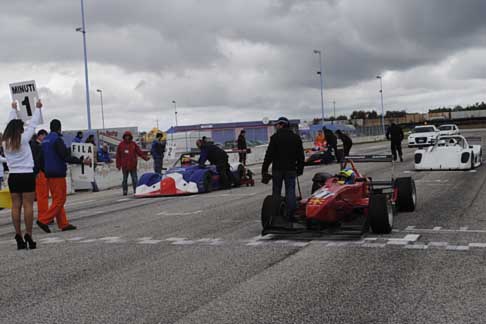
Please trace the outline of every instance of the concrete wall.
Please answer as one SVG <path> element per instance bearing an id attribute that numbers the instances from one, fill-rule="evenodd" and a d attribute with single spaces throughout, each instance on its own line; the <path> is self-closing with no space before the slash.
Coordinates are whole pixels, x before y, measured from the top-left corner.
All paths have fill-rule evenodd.
<path id="1" fill-rule="evenodd" d="M 98 164 L 95 173 L 95 178 L 99 189 L 104 190 L 121 186 L 122 178 L 122 173 L 116 169 L 116 163 L 111 163 L 109 164 Z M 252 147 L 252 153 L 247 155 L 247 164 L 258 164 L 263 162 L 266 150 L 268 145 L 259 145 L 261 146 Z M 153 172 L 153 160 L 146 161 L 139 159 L 138 164 L 138 174 L 139 178 L 143 174 L 149 172 Z M 355 144 L 385 140 L 385 138 L 382 134 L 381 136 L 356 137 L 352 140 Z M 238 162 L 240 156 L 236 153 L 232 153 L 228 155 L 230 163 Z M 171 167 L 175 161 L 174 159 L 168 160 L 167 158 L 164 162 L 164 167 Z M 304 148 L 309 148 L 313 146 L 312 142 L 304 142 Z M 129 176 L 129 185 L 131 184 L 131 180 Z M 76 189 L 80 187 L 75 185 Z M 88 187 L 82 189 L 88 189 Z"/>

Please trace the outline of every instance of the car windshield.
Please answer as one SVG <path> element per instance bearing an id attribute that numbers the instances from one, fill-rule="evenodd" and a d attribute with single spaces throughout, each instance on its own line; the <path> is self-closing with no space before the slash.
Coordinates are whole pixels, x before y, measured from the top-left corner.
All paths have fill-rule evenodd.
<path id="1" fill-rule="evenodd" d="M 449 130 L 453 130 L 453 127 L 450 125 L 443 125 L 445 126 L 441 126 L 440 125 L 439 130 L 445 131 Z"/>
<path id="2" fill-rule="evenodd" d="M 417 127 L 412 131 L 415 133 L 422 133 L 433 132 L 435 131 L 433 127 Z"/>

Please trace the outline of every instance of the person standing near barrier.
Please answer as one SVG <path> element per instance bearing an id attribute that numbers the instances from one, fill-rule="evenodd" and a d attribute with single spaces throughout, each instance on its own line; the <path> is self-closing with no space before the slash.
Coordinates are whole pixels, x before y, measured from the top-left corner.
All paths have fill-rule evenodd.
<path id="1" fill-rule="evenodd" d="M 61 132 L 61 122 L 54 118 L 50 123 L 50 133 L 47 135 L 42 143 L 42 151 L 44 162 L 44 170 L 47 180 L 48 188 L 52 195 L 52 202 L 45 214 L 39 215 L 37 225 L 47 233 L 51 232 L 48 225 L 56 218 L 57 226 L 63 231 L 74 230 L 77 228 L 68 222 L 64 206 L 67 199 L 67 184 L 66 180 L 67 170 L 67 163 L 91 165 L 92 161 L 89 159 L 79 159 L 71 156 L 71 151 L 65 145 Z"/>
<path id="2" fill-rule="evenodd" d="M 32 238 L 33 216 L 33 206 L 35 195 L 35 186 L 34 161 L 30 147 L 29 142 L 35 132 L 35 129 L 42 119 L 41 114 L 42 103 L 39 99 L 36 104 L 36 108 L 27 127 L 24 128 L 24 123 L 21 119 L 17 119 L 17 103 L 13 102 L 11 111 L 9 117 L 9 121 L 3 135 L 2 144 L 10 173 L 8 181 L 12 202 L 11 214 L 16 233 L 15 238 L 18 249 L 36 249 L 36 243 Z M 22 207 L 24 211 L 25 234 L 22 239 L 21 224 L 21 217 Z"/>
<path id="3" fill-rule="evenodd" d="M 317 134 L 314 140 L 314 147 L 324 147 L 326 143 L 326 140 L 322 130 L 318 130 Z"/>
<path id="4" fill-rule="evenodd" d="M 386 134 L 386 138 L 391 141 L 391 149 L 393 157 L 393 160 L 396 161 L 397 159 L 397 151 L 401 163 L 402 161 L 403 163 L 403 157 L 401 144 L 402 140 L 403 142 L 404 136 L 402 128 L 394 123 L 391 123 L 390 127 L 387 130 Z"/>
<path id="5" fill-rule="evenodd" d="M 323 130 L 325 138 L 326 139 L 328 148 L 331 148 L 335 157 L 337 162 L 341 161 L 340 160 L 340 158 L 338 155 L 337 142 L 337 138 L 333 132 L 325 127 L 322 127 Z"/>
<path id="6" fill-rule="evenodd" d="M 154 172 L 160 174 L 162 173 L 164 155 L 166 147 L 166 142 L 163 138 L 163 133 L 159 132 L 156 135 L 156 137 L 153 141 L 151 147 L 151 154 L 154 161 L 153 168 L 154 166 Z"/>
<path id="7" fill-rule="evenodd" d="M 78 131 L 76 136 L 74 137 L 73 142 L 76 143 L 82 143 L 83 136 L 83 132 L 82 131 Z"/>
<path id="8" fill-rule="evenodd" d="M 135 193 L 138 180 L 137 173 L 138 156 L 147 161 L 150 160 L 145 153 L 141 151 L 139 147 L 133 140 L 133 136 L 130 131 L 126 131 L 123 136 L 123 141 L 119 144 L 117 148 L 116 159 L 116 166 L 118 170 L 122 170 L 123 177 L 122 184 L 123 195 L 126 196 L 128 193 L 128 176 L 130 175 L 132 180 L 133 192 Z"/>
<path id="9" fill-rule="evenodd" d="M 336 130 L 335 133 L 340 140 L 342 141 L 343 145 L 343 158 L 349 155 L 350 151 L 351 148 L 353 143 L 350 137 L 342 132 L 341 130 Z"/>
<path id="10" fill-rule="evenodd" d="M 35 189 L 38 211 L 38 220 L 41 214 L 42 215 L 46 213 L 48 209 L 49 190 L 44 170 L 44 162 L 42 150 L 42 142 L 48 134 L 46 130 L 43 129 L 38 131 L 37 135 L 33 137 L 30 142 L 30 146 L 32 151 L 34 162 L 34 173 L 36 177 L 36 185 Z"/>
<path id="11" fill-rule="evenodd" d="M 275 126 L 277 130 L 275 134 L 271 136 L 262 167 L 262 182 L 269 178 L 268 169 L 271 163 L 272 167 L 272 176 L 273 182 L 272 195 L 280 198 L 283 184 L 285 182 L 285 193 L 288 211 L 289 222 L 294 220 L 294 213 L 297 207 L 297 202 L 295 189 L 296 185 L 296 178 L 303 174 L 305 156 L 301 138 L 291 130 L 289 120 L 285 117 L 280 117 L 277 121 Z"/>
<path id="12" fill-rule="evenodd" d="M 109 153 L 108 146 L 105 142 L 100 149 L 99 147 L 99 149 L 97 153 L 98 158 L 97 160 L 98 162 L 107 163 L 111 163 L 112 161 Z"/>
<path id="13" fill-rule="evenodd" d="M 246 136 L 246 132 L 243 128 L 243 130 L 241 130 L 237 140 L 237 148 L 240 152 L 239 153 L 239 162 L 246 166 L 247 147 Z"/>

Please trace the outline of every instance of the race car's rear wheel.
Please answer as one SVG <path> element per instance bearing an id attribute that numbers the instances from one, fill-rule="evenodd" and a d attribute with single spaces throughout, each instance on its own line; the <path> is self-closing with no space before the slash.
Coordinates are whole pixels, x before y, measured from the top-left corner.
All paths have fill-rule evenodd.
<path id="1" fill-rule="evenodd" d="M 311 194 L 312 194 L 323 186 L 324 186 L 327 179 L 331 178 L 332 176 L 331 174 L 324 172 L 320 172 L 322 173 L 317 173 L 313 176 L 312 180 L 313 182 L 311 190 Z"/>
<path id="2" fill-rule="evenodd" d="M 205 172 L 203 178 L 203 184 L 204 192 L 211 192 L 212 190 L 212 176 L 211 172 Z"/>
<path id="3" fill-rule="evenodd" d="M 369 216 L 369 224 L 373 233 L 378 234 L 388 234 L 392 231 L 394 214 L 394 209 L 390 200 L 387 195 L 383 194 L 376 194 L 370 196 L 369 203 L 368 218 Z"/>
<path id="4" fill-rule="evenodd" d="M 241 184 L 242 179 L 245 177 L 245 167 L 241 164 L 239 164 L 237 168 L 237 170 L 234 181 L 235 181 L 235 186 L 240 186 Z"/>
<path id="5" fill-rule="evenodd" d="M 471 151 L 471 168 L 470 168 L 471 170 L 474 169 L 475 164 L 474 163 L 474 157 L 475 159 L 474 154 L 474 153 L 475 152 Z"/>
<path id="6" fill-rule="evenodd" d="M 262 206 L 261 217 L 262 226 L 264 231 L 270 227 L 286 225 L 288 223 L 287 210 L 287 205 L 284 197 L 274 197 L 270 195 L 265 198 Z"/>
<path id="7" fill-rule="evenodd" d="M 416 189 L 414 180 L 410 177 L 404 177 L 395 179 L 395 188 L 398 192 L 396 204 L 398 208 L 398 211 L 403 212 L 411 212 L 415 210 L 417 197 L 416 196 Z"/>

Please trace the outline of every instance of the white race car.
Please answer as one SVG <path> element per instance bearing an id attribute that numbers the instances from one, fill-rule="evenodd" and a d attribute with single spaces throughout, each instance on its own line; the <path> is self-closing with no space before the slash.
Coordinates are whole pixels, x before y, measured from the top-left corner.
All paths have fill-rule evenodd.
<path id="1" fill-rule="evenodd" d="M 460 134 L 458 126 L 454 124 L 443 124 L 445 125 L 441 125 L 438 127 L 439 131 L 439 135 L 458 135 Z"/>
<path id="2" fill-rule="evenodd" d="M 481 165 L 482 161 L 482 152 L 481 145 L 470 145 L 466 139 L 466 138 L 460 135 L 454 135 L 450 136 L 440 136 L 436 144 L 433 146 L 415 151 L 415 170 L 463 170 L 472 169 Z M 468 138 L 471 140 L 481 139 L 479 138 Z"/>
<path id="3" fill-rule="evenodd" d="M 433 125 L 425 125 L 423 126 L 416 126 L 408 137 L 408 147 L 420 147 L 434 145 L 439 134 L 439 130 Z"/>

